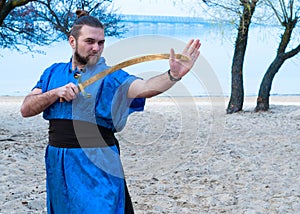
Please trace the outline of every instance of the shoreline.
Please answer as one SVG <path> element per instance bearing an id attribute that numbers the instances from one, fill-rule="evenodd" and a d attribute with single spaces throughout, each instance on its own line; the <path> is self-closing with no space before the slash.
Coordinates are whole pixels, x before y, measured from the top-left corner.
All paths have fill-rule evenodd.
<path id="1" fill-rule="evenodd" d="M 230 96 L 197 96 L 185 97 L 175 96 L 171 97 L 165 96 L 155 96 L 157 97 L 149 98 L 148 97 L 147 102 L 156 102 L 163 101 L 163 102 L 175 100 L 182 102 L 185 101 L 189 102 L 194 101 L 198 103 L 199 102 L 203 102 L 216 101 L 220 102 L 224 101 L 227 104 L 229 100 Z M 274 95 L 270 96 L 270 105 L 274 104 L 275 105 L 300 105 L 300 95 L 295 94 L 293 95 Z M 4 95 L 0 95 L 0 101 L 13 101 L 17 102 L 23 100 L 25 96 Z M 249 105 L 247 104 L 251 104 L 255 105 L 256 103 L 257 96 L 245 96 L 244 99 L 244 104 Z"/>

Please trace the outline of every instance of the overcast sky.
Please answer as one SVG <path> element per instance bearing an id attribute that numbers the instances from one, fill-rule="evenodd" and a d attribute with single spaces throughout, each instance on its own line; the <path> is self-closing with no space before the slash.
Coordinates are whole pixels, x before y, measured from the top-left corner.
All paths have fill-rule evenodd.
<path id="1" fill-rule="evenodd" d="M 44 69 L 48 67 L 54 62 L 68 61 L 71 55 L 71 51 L 67 42 L 57 43 L 50 46 L 39 48 L 47 53 L 46 55 L 38 54 L 23 54 L 7 49 L 0 52 L 1 75 L 0 86 L 0 95 L 14 94 L 21 95 L 27 94 L 36 82 Z M 245 72 L 245 80 L 246 94 L 252 94 L 257 92 L 260 81 L 265 70 L 272 60 L 276 51 L 278 37 L 264 37 L 259 39 L 254 35 L 260 35 L 264 32 L 256 29 L 249 38 L 244 68 Z M 191 16 L 190 12 L 192 7 L 198 0 L 113 0 L 114 8 L 124 14 L 151 15 L 174 16 Z M 217 73 L 225 74 L 221 77 L 226 80 L 225 91 L 229 88 L 230 78 L 230 65 L 232 57 L 233 47 L 233 43 L 227 43 L 226 40 L 214 40 L 210 37 L 205 37 L 205 32 L 198 34 L 202 42 L 201 53 L 210 63 Z M 276 75 L 276 79 L 280 84 L 273 83 L 272 92 L 275 93 L 284 94 L 299 93 L 299 56 L 285 62 L 280 72 Z M 201 7 L 197 6 L 193 7 L 197 9 L 198 16 L 199 16 Z M 200 13 L 203 19 L 204 13 Z M 255 88 L 251 91 L 249 87 Z"/>
<path id="2" fill-rule="evenodd" d="M 173 0 L 113 0 L 113 4 L 115 8 L 123 14 L 149 15 L 171 16 L 189 16 L 190 14 L 188 7 L 192 1 L 190 0 L 177 1 L 178 3 L 177 2 Z"/>

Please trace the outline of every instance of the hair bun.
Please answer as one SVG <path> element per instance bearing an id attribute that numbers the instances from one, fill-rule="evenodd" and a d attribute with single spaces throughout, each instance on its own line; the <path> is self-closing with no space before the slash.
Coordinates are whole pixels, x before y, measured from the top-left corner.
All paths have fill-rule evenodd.
<path id="1" fill-rule="evenodd" d="M 83 16 L 89 16 L 89 13 L 87 11 L 79 9 L 77 9 L 76 12 L 77 18 L 79 18 Z"/>

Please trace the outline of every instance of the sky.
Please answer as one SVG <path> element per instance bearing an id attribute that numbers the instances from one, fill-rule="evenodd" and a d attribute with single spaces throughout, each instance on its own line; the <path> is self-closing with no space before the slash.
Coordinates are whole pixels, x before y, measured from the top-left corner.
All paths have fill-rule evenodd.
<path id="1" fill-rule="evenodd" d="M 173 0 L 113 0 L 113 4 L 115 8 L 123 14 L 149 15 L 170 16 L 190 16 L 190 11 L 188 7 L 192 1 L 187 0 L 179 1 L 177 0 L 177 2 Z"/>
<path id="2" fill-rule="evenodd" d="M 0 62 L 1 66 L 0 71 L 3 75 L 0 81 L 0 95 L 11 94 L 17 94 L 23 89 L 19 89 L 24 86 L 30 90 L 40 76 L 40 72 L 53 63 L 63 61 L 69 60 L 71 52 L 67 43 L 56 43 L 48 47 L 41 47 L 40 49 L 46 52 L 46 55 L 38 54 L 21 54 L 15 51 L 7 50 L 1 50 L 0 55 Z M 119 13 L 125 14 L 148 15 L 175 16 L 189 16 L 189 14 L 183 10 L 182 4 L 174 4 L 174 0 L 113 0 L 113 7 L 118 10 Z M 12 76 L 10 71 L 16 72 L 16 76 Z M 188 2 L 187 0 L 183 0 L 183 2 Z"/>
<path id="3" fill-rule="evenodd" d="M 46 55 L 38 54 L 21 54 L 15 51 L 9 50 L 1 50 L 0 55 L 0 71 L 1 75 L 0 86 L 0 95 L 24 95 L 35 85 L 43 70 L 52 64 L 57 62 L 68 61 L 72 53 L 68 43 L 56 43 L 47 47 L 41 47 L 42 50 L 46 52 Z M 267 67 L 273 59 L 278 44 L 276 40 L 280 37 L 274 37 L 270 38 L 271 34 L 263 37 L 264 39 L 259 38 L 255 35 L 260 35 L 265 32 L 258 31 L 252 33 L 256 36 L 250 36 L 246 56 L 244 72 L 245 76 L 245 88 L 247 94 L 256 94 L 262 77 Z M 121 13 L 126 14 L 149 15 L 174 16 L 190 16 L 189 9 L 191 7 L 190 2 L 195 1 L 181 0 L 177 0 L 177 2 L 183 2 L 174 4 L 174 0 L 113 0 L 114 7 Z M 200 30 L 199 37 L 201 37 L 202 44 L 201 49 L 201 54 L 210 62 L 212 67 L 220 76 L 220 81 L 224 81 L 224 92 L 228 95 L 230 86 L 230 69 L 234 44 L 229 42 L 224 43 L 223 39 L 210 37 L 204 38 L 205 33 Z M 272 87 L 272 92 L 281 94 L 300 93 L 300 89 L 298 86 L 299 74 L 298 69 L 300 65 L 300 55 L 286 62 L 279 73 L 277 74 Z M 109 46 L 108 42 L 105 47 Z"/>

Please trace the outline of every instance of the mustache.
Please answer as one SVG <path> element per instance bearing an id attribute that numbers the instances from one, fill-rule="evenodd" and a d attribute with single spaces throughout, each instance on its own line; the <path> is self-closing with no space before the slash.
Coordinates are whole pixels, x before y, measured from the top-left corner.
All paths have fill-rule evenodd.
<path id="1" fill-rule="evenodd" d="M 91 56 L 99 56 L 100 54 L 100 52 L 92 52 L 88 54 L 87 58 Z"/>

